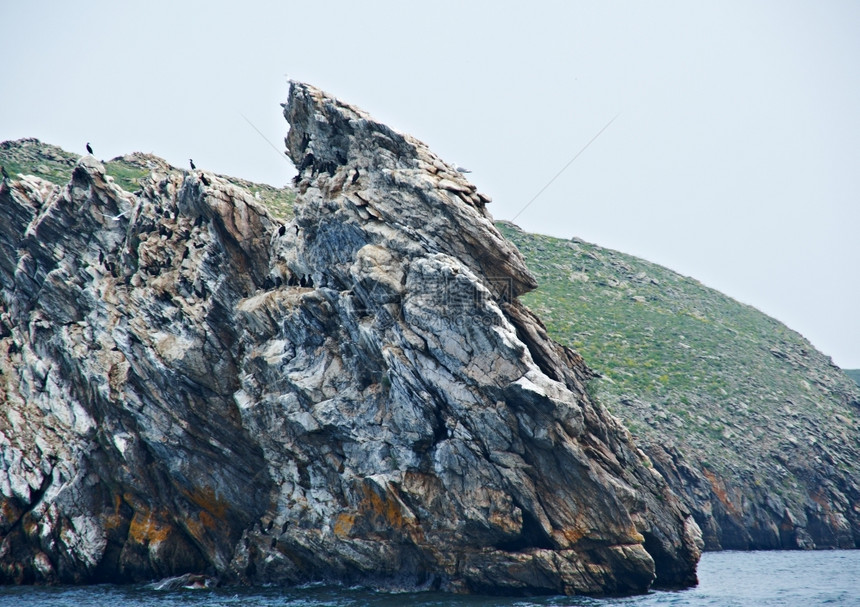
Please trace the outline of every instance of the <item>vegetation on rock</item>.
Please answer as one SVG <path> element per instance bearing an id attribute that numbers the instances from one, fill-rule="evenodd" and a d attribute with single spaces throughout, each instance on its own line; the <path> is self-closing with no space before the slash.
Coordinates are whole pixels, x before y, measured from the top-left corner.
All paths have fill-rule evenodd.
<path id="1" fill-rule="evenodd" d="M 57 146 L 44 143 L 34 138 L 26 138 L 21 140 L 0 142 L 0 163 L 13 178 L 20 174 L 33 175 L 63 187 L 70 180 L 72 172 L 80 157 Z M 144 179 L 155 169 L 163 174 L 173 173 L 180 175 L 188 171 L 173 166 L 157 156 L 136 152 L 104 162 L 106 175 L 128 192 L 134 192 L 140 189 Z M 269 210 L 270 214 L 277 219 L 285 219 L 292 216 L 292 209 L 295 199 L 295 192 L 290 187 L 278 188 L 269 185 L 252 182 L 239 178 L 215 174 L 223 179 L 248 191 Z"/>
<path id="2" fill-rule="evenodd" d="M 756 548 L 830 546 L 854 546 L 860 543 L 856 478 L 859 469 L 860 390 L 841 370 L 797 333 L 771 317 L 659 265 L 574 238 L 567 240 L 526 233 L 511 223 L 499 222 L 500 230 L 520 248 L 540 287 L 522 298 L 541 317 L 553 339 L 578 351 L 600 376 L 589 385 L 593 394 L 628 426 L 640 444 L 659 466 L 666 453 L 681 453 L 686 463 L 700 472 L 695 480 L 681 474 L 673 488 L 681 495 L 687 494 L 710 548 Z M 840 515 L 819 515 L 822 503 L 842 503 Z M 674 471 L 661 469 L 672 482 Z"/>

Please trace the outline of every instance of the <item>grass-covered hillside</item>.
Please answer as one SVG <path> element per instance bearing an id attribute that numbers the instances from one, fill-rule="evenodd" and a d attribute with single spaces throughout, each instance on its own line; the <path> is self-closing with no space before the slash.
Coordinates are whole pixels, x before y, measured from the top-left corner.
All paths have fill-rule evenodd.
<path id="1" fill-rule="evenodd" d="M 0 163 L 12 178 L 16 178 L 20 174 L 33 175 L 63 186 L 69 181 L 72 171 L 80 156 L 66 151 L 61 148 L 31 138 L 0 143 Z M 163 174 L 170 171 L 183 172 L 183 169 L 171 166 L 162 159 L 153 155 L 140 153 L 132 153 L 103 162 L 107 175 L 113 178 L 114 182 L 131 193 L 139 189 L 143 179 L 147 179 L 154 169 Z M 276 188 L 268 185 L 254 183 L 238 178 L 218 175 L 245 189 L 256 197 L 278 218 L 292 217 L 292 206 L 296 195 L 291 188 Z"/>
<path id="2" fill-rule="evenodd" d="M 591 382 L 590 391 L 625 423 L 643 446 L 677 451 L 707 479 L 732 479 L 729 484 L 797 504 L 801 513 L 807 502 L 814 504 L 820 474 L 836 473 L 845 480 L 860 477 L 860 391 L 853 381 L 799 334 L 750 306 L 744 305 L 690 278 L 641 259 L 578 240 L 565 240 L 527 233 L 510 223 L 498 222 L 499 229 L 518 246 L 539 283 L 539 288 L 521 299 L 540 316 L 554 339 L 577 350 L 602 377 Z M 712 491 L 729 511 L 739 509 L 721 482 L 710 482 Z M 741 548 L 752 544 L 724 540 L 719 543 Z"/>
<path id="3" fill-rule="evenodd" d="M 555 339 L 577 350 L 602 377 L 592 388 L 619 415 L 630 418 L 630 427 L 637 433 L 647 432 L 647 427 L 683 426 L 694 442 L 698 436 L 720 443 L 741 440 L 765 433 L 766 428 L 749 428 L 745 421 L 751 414 L 783 416 L 788 408 L 838 414 L 846 404 L 837 397 L 828 410 L 833 396 L 853 388 L 845 375 L 801 336 L 774 319 L 692 279 L 650 262 L 578 240 L 562 240 L 523 232 L 511 224 L 499 222 L 503 233 L 518 245 L 539 282 L 538 290 L 522 298 L 537 313 Z M 625 416 L 630 409 L 640 410 L 641 415 Z M 654 403 L 660 405 L 660 412 L 650 411 Z"/>

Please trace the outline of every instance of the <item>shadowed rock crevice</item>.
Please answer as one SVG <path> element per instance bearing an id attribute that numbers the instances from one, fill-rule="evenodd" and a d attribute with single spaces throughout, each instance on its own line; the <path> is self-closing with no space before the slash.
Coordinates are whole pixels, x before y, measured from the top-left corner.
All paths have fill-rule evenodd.
<path id="1" fill-rule="evenodd" d="M 500 550 L 506 552 L 523 552 L 533 548 L 548 549 L 552 549 L 556 548 L 551 538 L 533 514 L 513 500 L 514 507 L 520 509 L 522 518 L 522 526 L 519 535 L 511 539 L 498 543 L 495 547 Z"/>

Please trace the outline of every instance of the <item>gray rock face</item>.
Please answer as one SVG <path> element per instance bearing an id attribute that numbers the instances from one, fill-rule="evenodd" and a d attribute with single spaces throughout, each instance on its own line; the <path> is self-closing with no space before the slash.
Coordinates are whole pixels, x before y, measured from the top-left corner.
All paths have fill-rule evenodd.
<path id="1" fill-rule="evenodd" d="M 8 583 L 130 581 L 200 572 L 229 582 L 294 584 L 317 580 L 495 593 L 626 593 L 693 584 L 701 543 L 699 528 L 618 422 L 590 400 L 582 385 L 590 373 L 577 354 L 552 342 L 538 319 L 516 299 L 536 285 L 517 250 L 497 232 L 484 205 L 490 201 L 419 142 L 308 86 L 294 83 L 284 113 L 290 123 L 287 150 L 299 170 L 295 222 L 279 227 L 248 194 L 210 174 L 154 174 L 134 196 L 113 185 L 93 158 L 83 158 L 64 190 L 32 177 L 9 182 L 0 188 L 1 395 L 0 440 L 0 579 Z"/>

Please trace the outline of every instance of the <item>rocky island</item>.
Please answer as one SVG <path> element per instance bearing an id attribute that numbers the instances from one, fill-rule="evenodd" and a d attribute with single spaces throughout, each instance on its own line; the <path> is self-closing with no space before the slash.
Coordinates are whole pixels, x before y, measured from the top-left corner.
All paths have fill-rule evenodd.
<path id="1" fill-rule="evenodd" d="M 537 286 L 519 251 L 498 231 L 485 207 L 489 199 L 420 142 L 378 123 L 364 112 L 305 84 L 293 83 L 284 112 L 290 126 L 286 150 L 299 171 L 293 219 L 278 221 L 248 192 L 207 171 L 178 172 L 155 162 L 134 194 L 119 186 L 92 155 L 82 158 L 63 187 L 35 177 L 9 178 L 0 187 L 0 400 L 0 581 L 7 583 L 77 583 L 139 581 L 185 574 L 215 575 L 225 582 L 293 584 L 321 581 L 394 588 L 435 588 L 459 592 L 624 594 L 693 584 L 702 542 L 699 525 L 620 422 L 589 396 L 584 383 L 593 375 L 578 354 L 550 339 L 543 324 L 518 298 Z"/>

